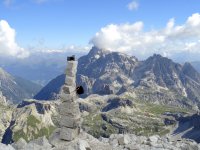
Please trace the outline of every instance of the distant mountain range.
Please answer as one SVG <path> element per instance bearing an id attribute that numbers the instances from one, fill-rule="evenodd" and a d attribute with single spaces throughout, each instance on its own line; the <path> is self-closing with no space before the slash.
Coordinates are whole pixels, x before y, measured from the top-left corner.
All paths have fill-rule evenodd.
<path id="1" fill-rule="evenodd" d="M 75 54 L 71 52 L 49 53 L 36 52 L 32 54 L 31 53 L 30 57 L 18 60 L 1 58 L 1 55 L 0 58 L 0 67 L 4 68 L 6 71 L 13 75 L 22 77 L 22 78 L 26 79 L 43 86 L 45 85 L 54 78 L 64 72 L 66 65 L 66 57 L 69 55 Z M 76 56 L 79 57 L 83 55 L 83 53 L 79 53 L 75 52 Z"/>
<path id="2" fill-rule="evenodd" d="M 41 86 L 34 83 L 30 81 L 24 79 L 20 77 L 13 76 L 1 68 L 0 69 L 0 91 L 2 92 L 3 96 L 5 96 L 8 101 L 14 103 L 18 103 L 24 99 L 28 98 L 32 98 L 42 87 Z"/>
<path id="3" fill-rule="evenodd" d="M 83 86 L 85 90 L 85 94 L 81 97 L 85 97 L 91 94 L 98 94 L 102 95 L 109 94 L 121 94 L 127 92 L 134 94 L 136 99 L 141 99 L 155 102 L 164 103 L 168 103 L 174 105 L 192 106 L 193 103 L 200 103 L 200 75 L 193 67 L 190 63 L 186 63 L 183 65 L 178 64 L 167 58 L 160 55 L 154 55 L 150 57 L 144 61 L 140 61 L 135 57 L 124 54 L 100 49 L 93 47 L 89 53 L 85 56 L 80 57 L 78 61 L 77 80 L 77 84 Z M 64 75 L 62 75 L 52 81 L 37 94 L 34 98 L 39 99 L 47 100 L 48 99 L 54 99 L 60 88 L 60 85 L 64 84 Z"/>

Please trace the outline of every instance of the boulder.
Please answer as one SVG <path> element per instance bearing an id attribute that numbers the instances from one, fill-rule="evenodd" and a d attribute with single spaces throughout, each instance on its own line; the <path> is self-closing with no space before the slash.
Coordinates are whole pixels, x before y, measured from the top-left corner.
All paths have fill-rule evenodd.
<path id="1" fill-rule="evenodd" d="M 129 135 L 125 135 L 121 137 L 118 139 L 119 144 L 122 145 L 126 145 L 130 143 L 131 142 L 130 139 Z"/>
<path id="2" fill-rule="evenodd" d="M 61 118 L 59 122 L 59 125 L 63 127 L 72 128 L 74 129 L 75 128 L 79 127 L 81 122 L 81 121 L 80 117 L 76 118 L 72 118 L 71 116 L 61 116 Z"/>
<path id="3" fill-rule="evenodd" d="M 153 143 L 159 142 L 157 141 L 161 138 L 157 135 L 152 135 L 154 136 L 151 136 L 147 139 L 151 142 L 155 142 Z"/>
<path id="4" fill-rule="evenodd" d="M 67 102 L 63 102 L 62 104 L 58 106 L 58 110 L 60 115 L 71 116 L 71 117 L 75 117 L 80 115 L 79 105 L 76 103 Z"/>
<path id="5" fill-rule="evenodd" d="M 76 87 L 76 79 L 74 77 L 66 76 L 65 80 L 65 84 L 71 86 Z"/>
<path id="6" fill-rule="evenodd" d="M 62 91 L 66 94 L 70 94 L 74 92 L 75 92 L 76 88 L 75 90 L 75 87 L 66 85 L 64 85 L 62 89 Z M 62 94 L 62 93 L 61 92 L 61 94 Z"/>
<path id="7" fill-rule="evenodd" d="M 65 128 L 67 127 L 62 127 L 60 133 L 60 138 L 61 140 L 70 141 L 74 140 L 75 136 L 76 138 L 79 133 L 80 131 L 80 129 L 76 128 L 77 129 Z"/>
<path id="8" fill-rule="evenodd" d="M 32 144 L 33 143 L 46 148 L 46 149 L 50 149 L 52 146 L 49 142 L 45 136 L 44 136 L 42 137 L 41 137 L 37 139 L 30 142 L 29 144 Z"/>
<path id="9" fill-rule="evenodd" d="M 27 142 L 22 138 L 20 138 L 17 142 L 12 144 L 13 147 L 17 150 L 19 150 L 24 149 L 24 148 L 27 144 Z"/>
<path id="10" fill-rule="evenodd" d="M 78 143 L 78 149 L 76 150 L 91 150 L 91 149 L 87 141 L 83 140 L 79 140 Z"/>
<path id="11" fill-rule="evenodd" d="M 109 144 L 114 148 L 120 145 L 119 144 L 119 143 L 117 139 L 113 139 L 109 141 Z"/>
<path id="12" fill-rule="evenodd" d="M 63 102 L 74 102 L 77 98 L 76 92 L 69 94 L 67 94 L 62 91 L 61 91 L 59 95 L 59 97 L 62 103 Z"/>
<path id="13" fill-rule="evenodd" d="M 15 150 L 11 145 L 7 145 L 0 143 L 0 150 Z"/>
<path id="14" fill-rule="evenodd" d="M 73 69 L 67 68 L 66 71 L 66 75 L 71 77 L 75 77 L 76 75 L 76 71 L 77 73 L 76 68 L 71 68 Z"/>

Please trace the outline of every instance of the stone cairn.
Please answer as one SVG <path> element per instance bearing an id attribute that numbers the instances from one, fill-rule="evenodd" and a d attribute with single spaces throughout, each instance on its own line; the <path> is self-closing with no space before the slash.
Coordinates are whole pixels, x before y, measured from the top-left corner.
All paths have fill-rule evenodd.
<path id="1" fill-rule="evenodd" d="M 61 89 L 60 94 L 61 103 L 59 107 L 60 121 L 59 119 L 60 133 L 60 140 L 67 141 L 71 141 L 75 139 L 79 134 L 80 133 L 81 119 L 80 114 L 79 105 L 76 101 L 77 97 L 76 90 L 76 79 L 77 65 L 77 61 L 72 57 L 73 58 L 72 60 L 68 59 L 67 69 L 66 70 L 66 74 L 65 83 Z"/>

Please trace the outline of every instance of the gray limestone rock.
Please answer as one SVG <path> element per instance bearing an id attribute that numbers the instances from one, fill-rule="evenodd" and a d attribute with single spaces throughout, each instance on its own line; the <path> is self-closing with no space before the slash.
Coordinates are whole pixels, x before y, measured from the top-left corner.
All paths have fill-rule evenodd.
<path id="1" fill-rule="evenodd" d="M 81 121 L 80 117 L 76 118 L 72 118 L 71 116 L 61 116 L 60 123 L 59 122 L 60 126 L 74 129 L 80 126 L 80 121 Z"/>
<path id="2" fill-rule="evenodd" d="M 119 143 L 117 139 L 112 139 L 114 140 L 110 140 L 109 143 L 114 149 L 116 147 L 119 146 Z"/>
<path id="3" fill-rule="evenodd" d="M 42 137 L 41 137 L 37 139 L 30 142 L 29 144 L 33 144 L 31 143 L 36 144 L 38 145 L 46 148 L 47 149 L 51 149 L 52 147 L 52 146 L 49 142 L 45 136 L 44 136 Z"/>
<path id="4" fill-rule="evenodd" d="M 59 124 L 61 128 L 59 132 L 60 133 L 55 133 L 55 135 L 57 134 L 59 135 L 59 139 L 65 141 L 71 141 L 75 139 L 78 135 L 80 132 L 80 127 L 81 121 L 80 114 L 79 105 L 75 102 L 77 98 L 76 93 L 76 79 L 77 65 L 77 61 L 68 61 L 66 72 L 65 84 L 62 87 L 60 93 L 61 103 L 58 110 L 60 115 L 59 117 L 60 117 L 58 124 Z"/>
<path id="5" fill-rule="evenodd" d="M 70 86 L 76 87 L 76 81 L 74 77 L 66 76 L 65 81 L 66 86 L 67 85 L 72 85 Z"/>
<path id="6" fill-rule="evenodd" d="M 91 149 L 87 141 L 83 140 L 79 140 L 78 143 L 78 149 L 76 150 L 91 150 Z"/>
<path id="7" fill-rule="evenodd" d="M 66 75 L 72 77 L 76 77 L 76 70 L 75 69 L 69 70 L 71 69 L 66 69 Z"/>
<path id="8" fill-rule="evenodd" d="M 15 150 L 11 145 L 7 145 L 0 143 L 0 150 Z"/>
<path id="9" fill-rule="evenodd" d="M 80 113 L 79 106 L 77 103 L 65 102 L 63 102 L 59 107 L 58 105 L 59 110 L 59 114 L 62 115 L 74 117 L 78 116 L 79 117 L 80 117 Z"/>
<path id="10" fill-rule="evenodd" d="M 161 138 L 157 135 L 153 135 L 155 136 L 151 136 L 147 139 L 151 142 L 154 142 L 155 143 Z"/>
<path id="11" fill-rule="evenodd" d="M 75 92 L 70 94 L 67 94 L 61 91 L 60 94 L 60 96 L 59 96 L 61 100 L 61 102 L 74 102 L 75 100 L 76 98 L 77 100 L 77 96 Z"/>
<path id="12" fill-rule="evenodd" d="M 126 145 L 130 143 L 131 142 L 130 139 L 129 135 L 125 135 L 121 137 L 118 139 L 119 144 L 122 145 Z"/>
<path id="13" fill-rule="evenodd" d="M 78 63 L 77 61 L 68 61 L 67 68 L 68 69 L 75 69 L 76 70 Z"/>
<path id="14" fill-rule="evenodd" d="M 76 89 L 73 87 L 68 85 L 64 85 L 62 89 L 65 94 L 70 94 L 74 92 L 75 92 Z"/>
<path id="15" fill-rule="evenodd" d="M 27 144 L 27 142 L 22 138 L 21 138 L 15 143 L 11 145 L 17 150 L 19 150 L 24 149 L 24 148 Z"/>
<path id="16" fill-rule="evenodd" d="M 67 141 L 71 141 L 75 139 L 75 137 L 77 137 L 80 131 L 80 129 L 76 128 L 77 129 L 65 128 L 67 127 L 62 127 L 60 133 L 60 139 L 63 140 Z"/>

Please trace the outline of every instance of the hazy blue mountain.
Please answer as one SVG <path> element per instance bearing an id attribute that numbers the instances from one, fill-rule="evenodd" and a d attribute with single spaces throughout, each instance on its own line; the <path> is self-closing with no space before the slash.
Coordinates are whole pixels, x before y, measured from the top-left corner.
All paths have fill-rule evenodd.
<path id="1" fill-rule="evenodd" d="M 64 84 L 65 80 L 65 75 L 63 74 L 56 77 L 56 78 L 52 80 L 38 93 L 34 96 L 34 99 L 45 100 L 56 99 L 57 95 L 59 92 L 62 85 Z"/>
<path id="2" fill-rule="evenodd" d="M 0 69 L 0 91 L 2 91 L 3 96 L 5 96 L 8 101 L 15 103 L 17 103 L 23 100 L 23 99 L 32 98 L 33 98 L 34 95 L 40 91 L 42 87 L 41 86 L 30 81 L 22 78 L 20 77 L 13 76 L 8 73 L 1 68 Z"/>
<path id="3" fill-rule="evenodd" d="M 30 55 L 30 57 L 22 59 L 15 59 L 1 58 L 0 56 L 0 66 L 2 67 L 8 72 L 13 75 L 19 76 L 26 79 L 41 85 L 43 86 L 45 85 L 54 78 L 64 72 L 66 65 L 66 60 L 67 56 L 74 54 L 73 52 L 53 53 L 45 53 L 37 52 L 39 53 L 34 53 Z M 83 55 L 83 53 L 81 53 L 75 52 L 77 58 Z"/>

